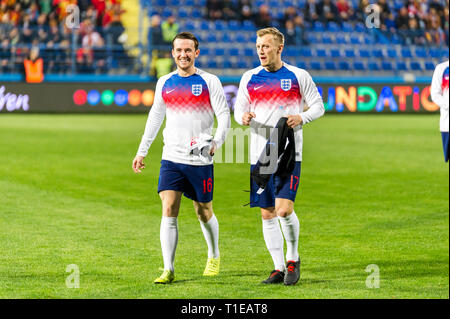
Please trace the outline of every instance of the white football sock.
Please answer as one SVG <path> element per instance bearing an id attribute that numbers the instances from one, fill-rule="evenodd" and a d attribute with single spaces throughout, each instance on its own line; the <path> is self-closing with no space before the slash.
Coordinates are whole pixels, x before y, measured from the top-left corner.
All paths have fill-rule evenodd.
<path id="1" fill-rule="evenodd" d="M 287 250 L 286 255 L 286 261 L 297 261 L 299 258 L 298 247 L 300 226 L 298 218 L 294 212 L 286 217 L 280 217 L 280 222 L 284 236 L 285 237 Z"/>
<path id="2" fill-rule="evenodd" d="M 215 215 L 213 214 L 209 221 L 205 223 L 199 220 L 204 237 L 207 243 L 208 249 L 208 258 L 220 258 L 219 247 L 219 224 L 217 219 Z"/>
<path id="3" fill-rule="evenodd" d="M 163 257 L 164 265 L 164 269 L 174 271 L 174 263 L 175 255 L 178 239 L 178 232 L 177 217 L 167 217 L 163 216 L 161 221 L 160 236 L 161 245 Z"/>
<path id="4" fill-rule="evenodd" d="M 267 220 L 263 219 L 263 233 L 265 242 L 274 263 L 274 269 L 278 270 L 283 271 L 285 270 L 284 249 L 284 242 L 283 237 L 278 220 L 278 217 Z"/>

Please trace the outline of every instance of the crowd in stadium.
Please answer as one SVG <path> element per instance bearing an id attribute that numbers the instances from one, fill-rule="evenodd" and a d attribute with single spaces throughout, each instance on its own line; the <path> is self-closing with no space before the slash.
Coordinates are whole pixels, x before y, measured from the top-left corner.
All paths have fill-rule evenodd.
<path id="1" fill-rule="evenodd" d="M 103 73 L 111 69 L 111 65 L 131 65 L 129 56 L 124 49 L 124 27 L 121 20 L 122 9 L 120 0 L 0 0 L 0 73 L 14 73 L 23 68 L 23 62 L 33 47 L 39 48 L 39 55 L 43 58 L 46 72 L 51 73 Z M 232 21 L 240 23 L 250 23 L 257 28 L 276 26 L 285 34 L 286 46 L 300 46 L 310 44 L 305 34 L 319 23 L 326 27 L 331 24 L 340 25 L 366 21 L 368 15 L 375 11 L 381 17 L 379 26 L 367 31 L 376 39 L 376 43 L 389 44 L 393 36 L 398 37 L 403 45 L 449 46 L 449 0 L 398 0 L 394 1 L 380 0 L 306 0 L 295 6 L 288 1 L 283 3 L 285 8 L 278 7 L 276 11 L 268 5 L 269 1 L 243 0 L 203 0 L 202 15 L 201 19 L 212 21 Z M 171 40 L 180 30 L 181 6 L 179 12 L 173 10 L 169 16 L 152 15 L 150 24 L 149 41 L 150 47 L 170 46 Z M 80 27 L 73 33 L 64 23 L 68 13 L 66 9 L 70 4 L 76 4 L 81 11 Z M 369 4 L 372 11 L 367 11 Z M 168 6 L 172 9 L 177 7 Z"/>
<path id="2" fill-rule="evenodd" d="M 123 48 L 120 37 L 124 30 L 121 20 L 121 15 L 123 11 L 119 0 L 1 0 L 0 5 L 0 71 L 6 73 L 21 70 L 24 61 L 34 47 L 40 49 L 40 56 L 44 58 L 46 72 L 54 73 L 74 71 L 81 73 L 106 72 L 106 44 L 110 45 L 115 56 L 120 58 L 126 55 Z M 71 4 L 77 4 L 80 10 L 80 23 L 79 28 L 75 28 L 75 34 L 66 24 L 66 16 L 72 12 L 66 8 Z M 77 45 L 77 51 L 72 51 L 72 42 L 75 38 Z"/>
<path id="3" fill-rule="evenodd" d="M 287 45 L 295 45 L 306 44 L 303 36 L 306 27 L 318 22 L 325 24 L 332 22 L 340 24 L 344 22 L 355 22 L 360 21 L 365 22 L 367 15 L 374 11 L 380 14 L 380 28 L 375 28 L 377 32 L 376 36 L 383 42 L 388 42 L 391 34 L 398 33 L 403 39 L 405 44 L 430 44 L 441 45 L 448 42 L 449 18 L 449 1 L 445 0 L 445 7 L 442 0 L 405 0 L 404 5 L 396 9 L 386 0 L 360 0 L 356 7 L 351 0 L 308 0 L 303 8 L 297 8 L 293 6 L 288 6 L 281 17 L 272 16 L 270 7 L 265 3 L 256 8 L 251 0 L 227 0 L 223 1 L 217 0 L 208 0 L 206 4 L 207 10 L 207 18 L 213 20 L 229 20 L 250 21 L 254 23 L 257 28 L 262 28 L 276 25 L 285 32 Z"/>

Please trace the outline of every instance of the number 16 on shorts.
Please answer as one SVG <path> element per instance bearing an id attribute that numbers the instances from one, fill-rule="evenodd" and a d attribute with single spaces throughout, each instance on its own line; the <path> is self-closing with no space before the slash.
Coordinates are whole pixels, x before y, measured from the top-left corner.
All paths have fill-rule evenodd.
<path id="1" fill-rule="evenodd" d="M 209 193 L 211 193 L 213 189 L 213 182 L 212 178 L 208 178 L 203 180 L 203 192 L 204 194 Z"/>

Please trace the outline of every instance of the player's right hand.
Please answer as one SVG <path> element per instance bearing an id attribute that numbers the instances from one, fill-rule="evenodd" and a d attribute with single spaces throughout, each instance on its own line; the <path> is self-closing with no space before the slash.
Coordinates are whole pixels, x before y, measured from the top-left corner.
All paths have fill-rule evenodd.
<path id="1" fill-rule="evenodd" d="M 246 112 L 242 117 L 243 126 L 244 125 L 249 126 L 250 124 L 251 119 L 256 117 L 256 114 L 253 112 Z"/>
<path id="2" fill-rule="evenodd" d="M 144 158 L 143 156 L 136 156 L 133 161 L 132 167 L 135 173 L 139 173 L 143 172 L 140 170 L 145 168 L 145 163 L 143 162 Z"/>

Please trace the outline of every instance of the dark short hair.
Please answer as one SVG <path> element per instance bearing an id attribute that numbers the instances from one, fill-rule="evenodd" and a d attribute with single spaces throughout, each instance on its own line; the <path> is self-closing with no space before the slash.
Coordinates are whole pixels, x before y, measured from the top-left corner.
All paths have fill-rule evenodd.
<path id="1" fill-rule="evenodd" d="M 193 41 L 195 46 L 195 50 L 198 50 L 199 46 L 199 42 L 195 35 L 189 32 L 182 32 L 178 34 L 174 37 L 174 38 L 172 42 L 172 48 L 174 48 L 174 43 L 176 39 L 186 39 L 191 40 Z"/>

